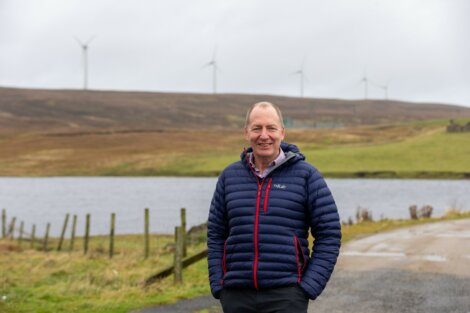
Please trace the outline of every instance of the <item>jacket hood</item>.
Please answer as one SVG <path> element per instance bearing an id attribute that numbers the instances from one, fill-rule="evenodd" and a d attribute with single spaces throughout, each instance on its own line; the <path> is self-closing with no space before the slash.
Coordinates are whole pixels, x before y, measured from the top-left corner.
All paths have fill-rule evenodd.
<path id="1" fill-rule="evenodd" d="M 286 155 L 287 156 L 290 154 L 295 154 L 295 158 L 294 158 L 296 161 L 305 160 L 305 156 L 301 153 L 299 149 L 296 145 L 287 143 L 287 142 L 282 141 L 280 147 Z M 248 153 L 252 153 L 253 151 L 252 147 L 251 147 L 243 149 L 245 150 L 240 155 L 242 161 L 245 161 L 246 157 Z"/>

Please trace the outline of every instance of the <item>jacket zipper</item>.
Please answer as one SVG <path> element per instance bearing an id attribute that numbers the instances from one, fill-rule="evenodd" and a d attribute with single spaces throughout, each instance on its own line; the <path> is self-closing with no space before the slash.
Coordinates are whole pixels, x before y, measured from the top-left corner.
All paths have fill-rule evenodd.
<path id="1" fill-rule="evenodd" d="M 254 229 L 254 245 L 255 253 L 253 265 L 253 274 L 254 288 L 258 290 L 258 281 L 257 277 L 258 263 L 258 258 L 259 254 L 258 247 L 258 232 L 259 222 L 260 204 L 262 189 L 264 182 L 266 177 L 261 180 L 261 183 L 259 178 L 256 173 L 247 159 L 247 163 L 254 176 L 257 180 L 258 186 L 256 204 L 255 218 Z M 269 192 L 271 186 L 272 178 L 270 178 L 266 191 L 265 199 L 263 208 L 265 213 L 267 210 L 267 203 Z M 246 149 L 244 151 L 245 155 L 247 154 Z"/>
<path id="2" fill-rule="evenodd" d="M 257 271 L 258 267 L 258 253 L 259 255 L 258 246 L 258 234 L 260 203 L 262 188 L 262 187 L 264 183 L 264 178 L 260 183 L 258 177 L 258 187 L 256 203 L 255 221 L 254 226 L 254 243 L 255 253 L 253 267 L 253 273 L 254 289 L 258 289 Z"/>
<path id="3" fill-rule="evenodd" d="M 267 185 L 265 193 L 264 204 L 263 209 L 265 214 L 267 212 L 267 208 L 269 199 L 269 193 L 271 188 L 272 178 L 270 178 Z"/>

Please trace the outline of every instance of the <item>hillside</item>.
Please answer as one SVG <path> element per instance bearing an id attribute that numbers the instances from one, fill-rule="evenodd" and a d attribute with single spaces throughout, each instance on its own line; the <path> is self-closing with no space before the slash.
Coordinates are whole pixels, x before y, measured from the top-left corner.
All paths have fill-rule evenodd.
<path id="1" fill-rule="evenodd" d="M 237 160 L 242 149 L 247 145 L 240 130 L 228 129 L 210 130 L 182 129 L 141 132 L 124 131 L 120 132 L 45 133 L 37 132 L 12 134 L 0 133 L 0 176 L 101 176 L 105 175 L 128 176 L 180 175 L 189 176 L 209 176 L 216 175 L 228 164 Z M 469 149 L 470 133 L 445 133 L 445 120 L 364 126 L 333 129 L 292 129 L 287 132 L 286 141 L 297 144 L 308 160 L 317 166 L 327 177 L 413 177 L 470 178 L 470 169 Z M 457 120 L 462 123 L 470 120 Z"/>
<path id="2" fill-rule="evenodd" d="M 136 175 L 216 175 L 228 164 L 236 160 L 242 148 L 246 145 L 241 132 L 246 108 L 254 102 L 265 100 L 279 104 L 289 124 L 286 140 L 298 144 L 308 159 L 328 176 L 355 177 L 431 177 L 470 178 L 468 142 L 470 133 L 448 134 L 444 130 L 449 118 L 465 123 L 470 120 L 470 108 L 437 104 L 371 100 L 365 101 L 351 101 L 327 99 L 303 99 L 273 96 L 223 94 L 219 95 L 65 90 L 33 90 L 0 88 L 0 176 L 15 176 Z"/>
<path id="3" fill-rule="evenodd" d="M 356 101 L 328 99 L 305 99 L 277 96 L 259 95 L 223 94 L 218 95 L 198 94 L 135 92 L 66 90 L 43 90 L 0 88 L 0 132 L 28 132 L 32 131 L 53 132 L 122 131 L 150 131 L 179 128 L 204 129 L 233 129 L 242 127 L 246 108 L 252 103 L 265 100 L 277 103 L 281 108 L 290 126 L 296 128 L 328 127 L 368 125 L 416 120 L 445 119 L 460 117 L 470 117 L 470 108 L 440 104 L 403 102 L 378 100 Z"/>

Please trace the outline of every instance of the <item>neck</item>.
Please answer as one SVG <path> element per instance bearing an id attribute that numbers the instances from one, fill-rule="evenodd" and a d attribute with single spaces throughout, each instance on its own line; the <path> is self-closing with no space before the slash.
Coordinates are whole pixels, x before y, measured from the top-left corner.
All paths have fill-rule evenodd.
<path id="1" fill-rule="evenodd" d="M 254 162 L 256 166 L 257 170 L 258 168 L 261 173 L 276 159 L 271 159 L 261 158 L 257 157 L 259 158 L 254 158 Z"/>
<path id="2" fill-rule="evenodd" d="M 255 157 L 255 155 L 253 155 L 253 160 L 256 167 L 261 173 L 279 156 L 280 152 L 280 150 L 277 155 L 273 157 L 265 157 L 267 158 L 259 157 Z"/>

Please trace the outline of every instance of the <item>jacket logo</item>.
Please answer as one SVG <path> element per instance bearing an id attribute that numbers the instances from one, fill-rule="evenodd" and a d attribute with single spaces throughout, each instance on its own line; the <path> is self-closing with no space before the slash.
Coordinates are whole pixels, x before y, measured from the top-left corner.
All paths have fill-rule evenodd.
<path id="1" fill-rule="evenodd" d="M 287 187 L 286 185 L 282 184 L 273 184 L 273 187 L 277 189 L 286 189 Z"/>

